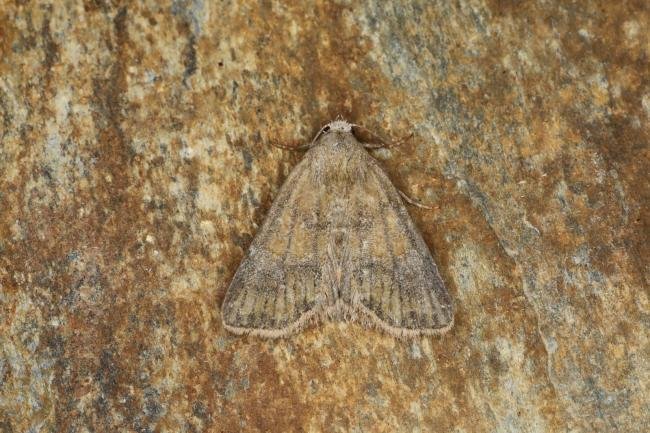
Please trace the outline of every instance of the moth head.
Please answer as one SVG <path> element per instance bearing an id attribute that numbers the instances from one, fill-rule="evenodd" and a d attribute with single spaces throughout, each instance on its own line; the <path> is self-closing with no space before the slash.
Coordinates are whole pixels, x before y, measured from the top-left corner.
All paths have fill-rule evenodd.
<path id="1" fill-rule="evenodd" d="M 348 133 L 352 131 L 353 124 L 349 123 L 344 120 L 336 120 L 329 123 L 323 127 L 323 133 L 336 132 L 344 132 Z"/>
<path id="2" fill-rule="evenodd" d="M 337 119 L 329 123 L 322 127 L 311 142 L 310 147 L 314 145 L 318 140 L 318 139 L 331 133 L 352 133 L 352 129 L 355 125 L 341 119 Z"/>

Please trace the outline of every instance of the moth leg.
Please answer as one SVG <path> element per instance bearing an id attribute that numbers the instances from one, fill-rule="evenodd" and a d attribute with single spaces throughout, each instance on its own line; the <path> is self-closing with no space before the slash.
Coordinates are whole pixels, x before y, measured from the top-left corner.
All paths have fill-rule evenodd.
<path id="1" fill-rule="evenodd" d="M 398 189 L 397 190 L 398 192 L 405 202 L 406 202 L 417 207 L 429 210 L 432 210 L 436 208 L 436 207 L 427 206 L 422 204 L 408 196 L 407 194 L 402 191 Z"/>
<path id="2" fill-rule="evenodd" d="M 305 150 L 311 147 L 311 143 L 301 145 L 297 146 L 288 146 L 282 145 L 271 141 L 271 145 L 278 148 L 285 150 L 291 150 L 296 151 Z"/>
<path id="3" fill-rule="evenodd" d="M 385 144 L 381 143 L 363 143 L 364 148 L 369 149 L 377 149 L 387 147 L 389 147 Z"/>
<path id="4" fill-rule="evenodd" d="M 379 143 L 363 143 L 364 147 L 368 149 L 389 148 L 398 147 L 400 146 L 412 138 L 414 134 L 412 133 L 407 136 L 395 140 L 391 139 L 390 141 L 386 141 L 380 138 L 381 142 Z"/>
<path id="5" fill-rule="evenodd" d="M 412 138 L 413 138 L 414 134 L 412 131 L 409 135 L 408 133 L 408 135 L 396 140 L 391 140 L 390 147 L 395 147 L 400 146 L 408 141 Z"/>

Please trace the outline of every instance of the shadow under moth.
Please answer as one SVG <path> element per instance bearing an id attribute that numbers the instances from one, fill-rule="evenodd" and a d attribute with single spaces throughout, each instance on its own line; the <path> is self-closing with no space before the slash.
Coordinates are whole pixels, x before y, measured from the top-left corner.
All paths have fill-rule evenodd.
<path id="1" fill-rule="evenodd" d="M 237 334 L 249 334 L 264 337 L 283 337 L 301 330 L 306 324 L 326 318 L 356 320 L 365 325 L 373 325 L 397 337 L 409 337 L 443 333 L 453 326 L 453 310 L 450 297 L 428 248 L 411 220 L 398 191 L 373 157 L 366 151 L 366 147 L 376 147 L 359 142 L 351 132 L 354 125 L 338 119 L 324 126 L 312 142 L 303 158 L 292 171 L 281 188 L 262 226 L 252 242 L 227 291 L 222 307 L 222 320 L 226 329 Z"/>

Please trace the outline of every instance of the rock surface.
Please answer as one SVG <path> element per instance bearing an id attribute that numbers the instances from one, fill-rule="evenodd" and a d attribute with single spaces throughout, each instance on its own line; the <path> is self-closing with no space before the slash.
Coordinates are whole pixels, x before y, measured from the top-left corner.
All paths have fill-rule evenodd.
<path id="1" fill-rule="evenodd" d="M 56 3 L 3 0 L 0 4 L 0 427 L 1 432 L 240 432 L 642 432 L 650 423 L 649 267 L 650 13 L 647 1 L 510 1 L 316 2 L 308 7 L 270 1 L 74 2 Z M 385 136 L 414 136 L 398 148 L 374 152 L 396 185 L 436 210 L 409 209 L 434 254 L 456 305 L 456 325 L 444 336 L 404 342 L 354 324 L 328 323 L 281 341 L 231 336 L 221 328 L 219 308 L 229 281 L 282 182 L 301 154 L 272 147 L 308 142 L 321 125 L 340 114 Z"/>

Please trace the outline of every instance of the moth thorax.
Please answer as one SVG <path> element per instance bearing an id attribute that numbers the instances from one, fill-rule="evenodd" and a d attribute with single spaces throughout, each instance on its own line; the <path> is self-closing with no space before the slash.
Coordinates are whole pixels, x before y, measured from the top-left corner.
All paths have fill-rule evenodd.
<path id="1" fill-rule="evenodd" d="M 339 184 L 342 189 L 346 189 L 352 186 L 365 177 L 363 172 L 366 168 L 359 162 L 359 155 L 351 151 L 348 144 L 341 142 L 332 142 L 332 146 L 327 149 L 327 163 L 323 164 L 321 171 L 321 181 L 332 185 Z"/>

